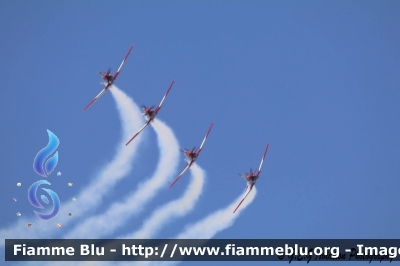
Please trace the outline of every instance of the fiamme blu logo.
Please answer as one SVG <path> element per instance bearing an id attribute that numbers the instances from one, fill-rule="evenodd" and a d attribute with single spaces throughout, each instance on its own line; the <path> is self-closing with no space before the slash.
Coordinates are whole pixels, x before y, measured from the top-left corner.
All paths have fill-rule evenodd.
<path id="1" fill-rule="evenodd" d="M 48 178 L 51 174 L 55 168 L 58 162 L 58 152 L 56 150 L 60 143 L 58 137 L 54 133 L 49 130 L 47 130 L 49 141 L 46 147 L 45 147 L 39 151 L 34 159 L 33 166 L 35 172 L 42 177 Z M 45 220 L 50 220 L 58 214 L 60 207 L 60 201 L 58 195 L 52 190 L 48 188 L 40 188 L 44 191 L 49 195 L 51 199 L 53 204 L 53 208 L 51 212 L 47 214 L 44 214 L 34 210 L 34 212 L 40 219 Z M 41 185 L 51 185 L 50 181 L 44 180 L 38 180 L 32 184 L 28 190 L 28 198 L 31 204 L 38 209 L 44 209 L 43 205 L 39 201 L 37 197 L 37 191 Z M 50 204 L 49 198 L 45 195 L 41 195 L 41 201 L 46 204 Z"/>

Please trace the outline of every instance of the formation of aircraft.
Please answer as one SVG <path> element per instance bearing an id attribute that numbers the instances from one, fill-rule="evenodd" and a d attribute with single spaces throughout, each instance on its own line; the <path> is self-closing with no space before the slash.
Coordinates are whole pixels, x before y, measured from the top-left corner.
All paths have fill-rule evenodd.
<path id="1" fill-rule="evenodd" d="M 127 145 L 147 127 L 154 119 L 160 109 L 167 96 L 173 85 L 175 81 L 173 80 L 168 89 L 157 108 L 153 110 L 154 106 L 150 107 L 146 107 L 145 105 L 142 105 L 142 108 L 144 112 L 142 115 L 146 117 L 147 121 L 142 128 L 138 129 L 140 130 L 125 144 Z"/>
<path id="2" fill-rule="evenodd" d="M 109 87 L 113 84 L 120 72 L 133 47 L 134 45 L 132 44 L 128 52 L 122 62 L 120 66 L 114 75 L 110 75 L 111 69 L 110 67 L 107 72 L 103 72 L 99 71 L 99 73 L 102 77 L 102 82 L 105 86 L 103 90 L 85 107 L 83 111 L 85 111 L 96 101 L 100 98 Z"/>
<path id="3" fill-rule="evenodd" d="M 241 201 L 240 201 L 238 205 L 235 209 L 233 213 L 237 212 L 236 211 L 248 195 L 252 189 L 256 182 L 258 178 L 261 171 L 262 166 L 264 162 L 265 157 L 269 146 L 269 142 L 266 147 L 265 151 L 260 164 L 258 171 L 253 172 L 251 168 L 250 171 L 251 172 L 244 174 L 238 174 L 241 176 L 247 181 L 247 186 L 245 190 L 245 194 Z"/>
<path id="4" fill-rule="evenodd" d="M 181 149 L 185 156 L 185 159 L 187 163 L 184 169 L 179 175 L 172 183 L 169 188 L 171 188 L 184 174 L 187 170 L 191 167 L 198 157 L 213 126 L 214 122 L 212 122 L 210 126 L 204 139 L 199 148 L 194 147 L 194 148 L 190 150 L 186 149 Z M 111 69 L 106 72 L 99 71 L 99 73 L 102 77 L 102 81 L 105 86 L 101 92 L 84 108 L 85 112 L 98 98 L 102 96 L 107 89 L 112 85 L 118 76 L 134 45 L 132 44 L 126 55 L 123 60 L 120 66 L 114 75 L 110 75 Z M 158 113 L 162 106 L 165 100 L 175 81 L 173 80 L 164 96 L 159 104 L 154 110 L 154 106 L 150 107 L 142 106 L 144 113 L 142 114 L 147 120 L 146 122 L 139 130 L 126 144 L 127 145 L 135 139 L 154 119 Z M 239 174 L 247 181 L 247 185 L 244 196 L 239 203 L 235 209 L 233 213 L 235 213 L 242 203 L 246 198 L 249 194 L 253 188 L 260 174 L 262 166 L 269 146 L 269 142 L 267 145 L 258 170 L 253 172 L 250 168 L 250 172 L 245 174 Z"/>
<path id="5" fill-rule="evenodd" d="M 208 136 L 214 123 L 215 122 L 212 122 L 204 139 L 203 140 L 203 141 L 198 149 L 197 150 L 195 146 L 192 150 L 182 149 L 181 150 L 185 155 L 187 163 L 186 167 L 184 169 L 181 173 L 173 182 L 170 186 L 169 188 L 173 188 L 172 187 L 183 175 L 192 165 L 195 162 L 199 155 Z"/>

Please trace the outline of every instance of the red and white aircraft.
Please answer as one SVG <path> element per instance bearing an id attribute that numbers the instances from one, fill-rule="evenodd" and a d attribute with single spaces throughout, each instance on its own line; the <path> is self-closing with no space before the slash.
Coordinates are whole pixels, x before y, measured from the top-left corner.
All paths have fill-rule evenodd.
<path id="1" fill-rule="evenodd" d="M 250 169 L 250 172 L 245 174 L 238 174 L 247 180 L 247 186 L 245 190 L 245 194 L 243 198 L 240 202 L 236 208 L 233 213 L 237 212 L 236 211 L 248 195 L 252 189 L 256 182 L 258 178 L 261 171 L 262 166 L 269 146 L 269 142 L 267 145 L 259 167 L 258 171 L 252 172 L 252 169 Z M 247 194 L 246 192 L 247 190 Z"/>
<path id="2" fill-rule="evenodd" d="M 142 115 L 146 117 L 147 121 L 142 128 L 138 129 L 140 130 L 125 144 L 127 145 L 138 135 L 152 122 L 159 111 L 160 110 L 163 103 L 167 96 L 175 81 L 176 80 L 173 80 L 169 87 L 167 91 L 157 108 L 153 110 L 154 107 L 147 107 L 144 105 L 142 105 L 142 108 L 144 112 Z"/>
<path id="3" fill-rule="evenodd" d="M 103 90 L 85 107 L 83 111 L 86 111 L 96 100 L 102 96 L 107 89 L 111 86 L 119 74 L 122 68 L 132 49 L 134 45 L 132 44 L 128 52 L 122 62 L 116 73 L 114 75 L 110 75 L 111 68 L 110 67 L 106 73 L 99 71 L 99 73 L 102 77 L 103 82 L 105 86 Z"/>
<path id="4" fill-rule="evenodd" d="M 171 188 L 191 166 L 195 161 L 198 157 L 208 136 L 214 123 L 213 121 L 203 141 L 198 149 L 197 150 L 195 146 L 192 150 L 183 149 L 180 150 L 185 154 L 187 163 L 186 167 L 184 169 L 181 173 L 173 182 L 170 186 L 169 188 Z"/>

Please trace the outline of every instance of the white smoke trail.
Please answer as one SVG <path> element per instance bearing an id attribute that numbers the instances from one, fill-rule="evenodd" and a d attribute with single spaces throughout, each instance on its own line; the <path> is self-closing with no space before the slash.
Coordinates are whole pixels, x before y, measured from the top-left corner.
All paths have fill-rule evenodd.
<path id="1" fill-rule="evenodd" d="M 185 228 L 183 232 L 176 236 L 175 239 L 210 239 L 214 237 L 217 233 L 228 228 L 233 225 L 234 221 L 238 218 L 240 213 L 254 200 L 256 194 L 256 190 L 255 185 L 252 190 L 247 197 L 238 210 L 234 214 L 233 211 L 243 197 L 242 195 L 225 208 L 217 211 L 211 214 L 205 218 L 194 224 L 190 225 Z M 157 262 L 153 261 L 142 261 L 137 264 L 141 266 L 157 265 L 161 265 L 165 266 L 174 265 L 178 264 L 180 262 L 174 261 Z M 113 265 L 122 266 L 126 266 L 130 265 L 128 261 L 125 263 L 119 263 Z"/>
<path id="2" fill-rule="evenodd" d="M 116 102 L 122 125 L 122 138 L 117 147 L 115 156 L 100 172 L 97 177 L 76 196 L 77 202 L 62 203 L 60 212 L 53 220 L 43 221 L 36 217 L 31 229 L 27 227 L 27 222 L 32 222 L 32 217 L 30 220 L 24 219 L 20 219 L 18 223 L 14 224 L 8 228 L 0 230 L 0 239 L 37 238 L 51 235 L 59 232 L 62 229 L 55 227 L 59 217 L 68 217 L 68 219 L 60 221 L 63 226 L 98 206 L 101 204 L 103 196 L 122 178 L 130 172 L 132 168 L 132 161 L 138 146 L 139 140 L 126 147 L 125 144 L 131 135 L 140 128 L 142 121 L 140 109 L 127 95 L 113 85 L 110 89 Z M 73 210 L 73 216 L 69 217 L 67 213 Z M 4 246 L 4 241 L 0 241 L 0 246 Z"/>
<path id="3" fill-rule="evenodd" d="M 168 222 L 174 218 L 183 216 L 193 209 L 202 191 L 204 180 L 204 170 L 196 164 L 193 164 L 190 169 L 192 174 L 192 179 L 190 184 L 188 188 L 182 197 L 176 200 L 170 202 L 162 206 L 153 212 L 150 218 L 144 221 L 141 229 L 134 233 L 118 238 L 133 239 L 146 239 L 151 238 L 158 233 L 161 228 Z"/>
<path id="4" fill-rule="evenodd" d="M 134 233 L 118 237 L 116 239 L 149 239 L 159 232 L 159 230 L 174 218 L 183 216 L 192 210 L 202 191 L 205 173 L 203 169 L 196 164 L 191 165 L 192 180 L 187 190 L 182 197 L 166 204 L 154 211 L 150 218 L 143 222 L 143 227 Z M 120 266 L 133 264 L 131 262 L 117 262 L 106 264 L 107 265 L 116 265 Z M 135 262 L 135 265 L 145 265 L 149 262 L 142 261 L 140 262 Z M 75 265 L 78 266 L 91 265 L 87 262 L 83 262 Z M 110 247 L 106 247 L 106 249 L 112 248 L 111 245 Z M 71 264 L 64 264 L 68 266 Z"/>
<path id="5" fill-rule="evenodd" d="M 151 178 L 138 185 L 137 189 L 122 201 L 112 204 L 106 212 L 89 218 L 82 222 L 72 231 L 67 234 L 66 238 L 99 238 L 111 233 L 124 223 L 128 219 L 133 215 L 139 213 L 143 208 L 146 203 L 154 197 L 159 189 L 167 185 L 168 178 L 174 174 L 178 165 L 179 151 L 178 143 L 171 129 L 165 124 L 159 120 L 154 120 L 152 125 L 157 134 L 159 149 L 160 147 L 160 159 L 155 172 Z"/>
<path id="6" fill-rule="evenodd" d="M 256 194 L 256 190 L 255 185 L 252 190 L 248 196 L 237 211 L 233 213 L 234 208 L 238 205 L 243 196 L 242 195 L 228 206 L 211 214 L 202 220 L 192 225 L 187 226 L 184 231 L 179 234 L 175 239 L 209 239 L 215 236 L 219 232 L 232 226 L 234 222 L 239 215 L 254 199 Z"/>

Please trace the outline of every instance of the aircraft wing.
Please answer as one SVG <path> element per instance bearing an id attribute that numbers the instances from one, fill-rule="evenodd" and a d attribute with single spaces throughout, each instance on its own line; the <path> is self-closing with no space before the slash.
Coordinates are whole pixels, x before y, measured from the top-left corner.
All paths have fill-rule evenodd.
<path id="1" fill-rule="evenodd" d="M 187 164 L 183 171 L 181 173 L 173 182 L 170 186 L 169 188 L 173 188 L 172 187 L 183 175 L 190 167 L 193 163 L 195 161 L 191 161 L 191 162 Z"/>
<path id="2" fill-rule="evenodd" d="M 197 150 L 197 155 L 199 155 L 199 153 L 200 153 L 205 142 L 209 134 L 214 123 L 213 121 L 212 124 L 211 124 L 209 129 L 203 141 L 200 146 L 198 152 Z"/>
<path id="3" fill-rule="evenodd" d="M 126 144 L 126 146 L 138 135 L 145 129 L 143 128 L 146 128 L 149 124 L 151 120 L 148 120 L 144 125 L 143 127 L 139 129 L 139 130 Z"/>
<path id="4" fill-rule="evenodd" d="M 112 84 L 107 84 L 101 92 L 86 106 L 83 111 L 86 111 L 94 102 L 98 100 L 98 98 L 100 98 L 104 93 L 111 85 Z"/>
<path id="5" fill-rule="evenodd" d="M 237 207 L 235 209 L 233 213 L 237 212 L 236 211 L 242 203 L 246 198 L 252 189 L 253 187 L 253 185 L 251 185 L 250 189 L 249 189 L 242 199 L 239 203 Z"/>
<path id="6" fill-rule="evenodd" d="M 168 89 L 166 93 L 161 101 L 159 105 L 155 110 L 155 114 L 159 113 L 158 112 L 161 108 L 161 107 L 167 96 L 174 83 L 175 80 L 173 80 Z"/>
<path id="7" fill-rule="evenodd" d="M 115 80 L 122 68 L 130 53 L 134 45 L 132 44 L 128 52 L 122 62 L 116 73 L 114 75 L 114 80 Z"/>
<path id="8" fill-rule="evenodd" d="M 257 179 L 259 174 L 260 174 L 262 166 L 264 162 L 264 160 L 266 156 L 267 151 L 269 146 L 269 142 L 267 145 L 263 156 L 261 161 L 256 177 L 257 175 Z"/>

